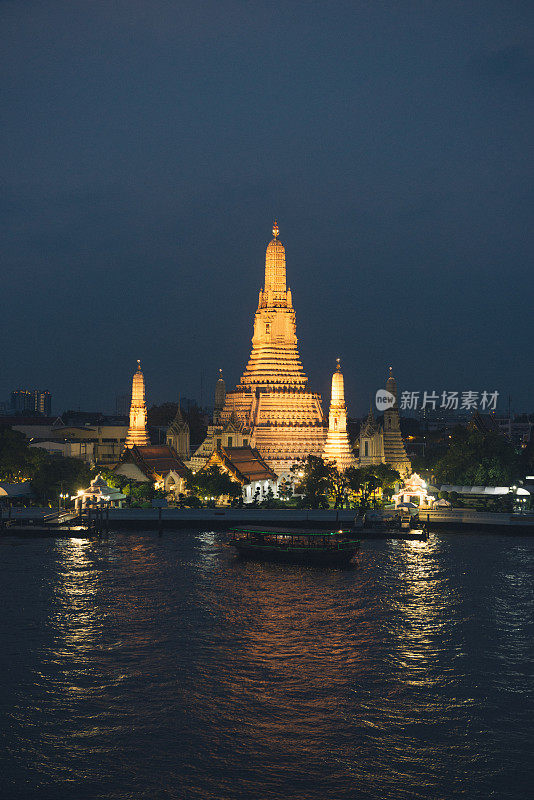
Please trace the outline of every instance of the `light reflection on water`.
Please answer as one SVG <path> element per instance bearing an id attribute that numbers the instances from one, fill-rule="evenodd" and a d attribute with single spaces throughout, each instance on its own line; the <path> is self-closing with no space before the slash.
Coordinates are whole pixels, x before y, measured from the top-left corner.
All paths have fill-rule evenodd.
<path id="1" fill-rule="evenodd" d="M 193 531 L 173 534 L 116 536 L 102 542 L 83 540 L 2 540 L 5 571 L 2 629 L 2 744 L 8 756 L 0 781 L 1 795 L 10 798 L 205 798 L 209 800 L 292 798 L 516 798 L 529 797 L 532 631 L 534 542 L 528 539 L 457 535 L 430 537 L 428 543 L 393 541 L 365 543 L 354 570 L 322 570 L 245 562 L 235 559 L 218 533 Z"/>

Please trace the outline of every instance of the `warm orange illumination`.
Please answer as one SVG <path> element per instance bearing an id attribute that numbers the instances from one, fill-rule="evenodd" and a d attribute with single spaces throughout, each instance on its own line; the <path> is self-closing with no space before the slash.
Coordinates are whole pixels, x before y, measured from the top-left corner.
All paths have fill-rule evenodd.
<path id="1" fill-rule="evenodd" d="M 240 383 L 233 391 L 227 393 L 220 421 L 227 422 L 234 415 L 237 421 L 251 430 L 249 444 L 258 448 L 267 462 L 278 474 L 291 466 L 297 459 L 305 458 L 310 454 L 321 455 L 324 445 L 326 431 L 319 395 L 308 391 L 307 378 L 300 361 L 297 344 L 295 311 L 292 306 L 291 290 L 286 288 L 286 273 L 285 250 L 278 237 L 279 229 L 275 221 L 272 239 L 267 248 L 265 262 L 265 283 L 259 294 L 258 307 L 255 316 L 251 356 Z"/>
<path id="2" fill-rule="evenodd" d="M 331 400 L 329 416 L 329 426 L 326 443 L 322 454 L 323 460 L 335 463 L 338 469 L 342 471 L 356 464 L 356 459 L 349 441 L 347 431 L 347 411 L 344 398 L 344 379 L 341 370 L 340 360 L 338 357 L 336 370 L 333 374 L 332 379 Z"/>
<path id="3" fill-rule="evenodd" d="M 141 368 L 140 360 L 137 361 L 138 367 L 133 377 L 132 386 L 132 397 L 130 413 L 130 424 L 125 443 L 126 448 L 136 445 L 146 446 L 150 444 L 150 440 L 147 431 L 147 411 L 145 399 L 145 389 L 144 378 Z"/>

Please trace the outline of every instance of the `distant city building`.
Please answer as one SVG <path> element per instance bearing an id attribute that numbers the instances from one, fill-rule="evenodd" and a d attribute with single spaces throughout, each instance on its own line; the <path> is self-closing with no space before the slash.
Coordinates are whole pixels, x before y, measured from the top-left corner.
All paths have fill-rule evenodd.
<path id="1" fill-rule="evenodd" d="M 35 410 L 35 401 L 32 392 L 28 390 L 18 389 L 11 393 L 11 408 L 13 412 L 23 414 L 27 412 Z"/>
<path id="2" fill-rule="evenodd" d="M 434 409 L 430 408 L 419 411 L 419 418 L 422 430 L 431 432 L 441 430 L 450 432 L 455 427 L 459 425 L 467 425 L 470 417 L 470 412 L 466 411 L 456 411 L 438 408 Z"/>
<path id="3" fill-rule="evenodd" d="M 100 411 L 66 410 L 60 415 L 65 425 L 80 426 L 115 425 L 126 425 L 128 428 L 128 415 L 119 416 L 113 415 L 106 415 Z"/>
<path id="4" fill-rule="evenodd" d="M 116 396 L 116 414 L 119 416 L 128 416 L 130 408 L 130 396 L 127 394 L 121 394 Z"/>
<path id="5" fill-rule="evenodd" d="M 36 412 L 50 417 L 51 411 L 51 394 L 46 390 L 28 390 L 18 388 L 11 393 L 11 408 L 13 413 L 24 414 L 30 412 Z"/>
<path id="6" fill-rule="evenodd" d="M 35 402 L 35 410 L 42 414 L 46 416 L 51 416 L 51 394 L 47 390 L 41 391 L 37 390 L 34 392 Z"/>
<path id="7" fill-rule="evenodd" d="M 518 417 L 513 418 L 509 417 L 497 417 L 496 422 L 501 433 L 511 442 L 516 445 L 524 446 L 530 442 L 532 438 L 532 432 L 534 427 L 534 423 L 530 422 L 526 416 Z"/>

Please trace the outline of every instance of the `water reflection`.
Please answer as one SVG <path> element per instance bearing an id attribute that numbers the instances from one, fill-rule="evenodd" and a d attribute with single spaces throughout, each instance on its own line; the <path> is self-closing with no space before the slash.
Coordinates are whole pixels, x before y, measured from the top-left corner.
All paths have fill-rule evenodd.
<path id="1" fill-rule="evenodd" d="M 52 656 L 59 662 L 65 658 L 74 660 L 78 663 L 83 659 L 84 653 L 93 649 L 101 631 L 101 612 L 97 599 L 97 595 L 100 572 L 94 564 L 91 554 L 94 546 L 89 539 L 56 539 L 57 559 L 57 582 L 54 590 L 55 598 L 50 610 L 50 624 L 55 630 L 54 638 L 56 645 Z"/>
<path id="2" fill-rule="evenodd" d="M 408 541 L 393 541 L 390 546 L 394 551 L 394 562 L 398 578 L 397 590 L 391 597 L 391 616 L 394 626 L 390 640 L 393 648 L 393 662 L 399 671 L 399 678 L 410 685 L 429 687 L 449 681 L 451 666 L 442 663 L 440 656 L 450 637 L 450 625 L 455 616 L 455 598 L 448 575 L 444 571 L 440 562 L 441 552 L 440 540 L 435 536 L 430 536 L 428 542 Z"/>
<path id="3" fill-rule="evenodd" d="M 533 690 L 524 668 L 528 654 L 528 618 L 534 550 L 533 543 L 510 544 L 494 539 L 432 537 L 428 542 L 367 542 L 354 571 L 320 570 L 239 561 L 223 546 L 220 534 L 193 531 L 160 537 L 140 534 L 112 537 L 108 542 L 58 541 L 25 556 L 39 589 L 29 582 L 10 622 L 20 642 L 28 630 L 33 646 L 19 658 L 19 670 L 10 690 L 11 713 L 4 734 L 10 744 L 5 797 L 88 798 L 201 798 L 205 800 L 248 800 L 253 797 L 306 799 L 400 798 L 521 797 Z M 7 594 L 20 587 L 20 548 L 4 549 Z M 24 616 L 30 608 L 40 621 L 38 629 Z"/>

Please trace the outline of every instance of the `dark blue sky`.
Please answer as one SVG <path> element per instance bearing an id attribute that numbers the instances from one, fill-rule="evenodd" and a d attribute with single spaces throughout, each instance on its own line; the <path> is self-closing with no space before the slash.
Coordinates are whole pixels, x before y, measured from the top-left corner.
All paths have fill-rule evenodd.
<path id="1" fill-rule="evenodd" d="M 221 365 L 229 385 L 238 381 L 249 354 L 253 318 L 273 216 L 279 221 L 296 311 L 301 356 L 312 387 L 327 396 L 336 355 L 342 357 L 350 411 L 362 412 L 392 363 L 401 389 L 498 390 L 518 409 L 534 410 L 532 369 L 533 243 L 534 4 L 530 2 L 269 2 L 146 0 L 40 2 L 3 0 L 0 4 L 1 53 L 1 293 L 2 359 L 0 400 L 18 385 L 50 388 L 56 412 L 67 406 L 114 410 L 115 394 L 129 391 L 136 358 L 142 358 L 150 403 L 199 394 L 202 371 L 206 396 Z"/>

